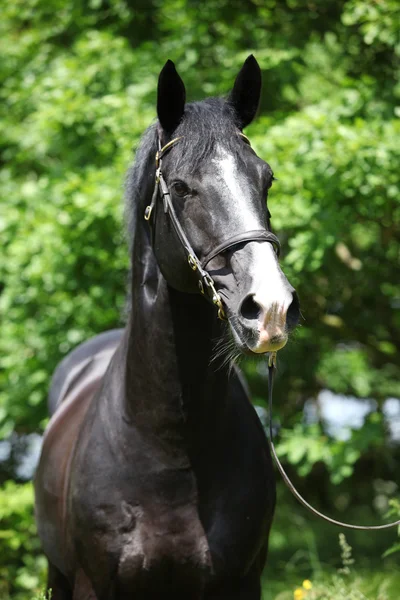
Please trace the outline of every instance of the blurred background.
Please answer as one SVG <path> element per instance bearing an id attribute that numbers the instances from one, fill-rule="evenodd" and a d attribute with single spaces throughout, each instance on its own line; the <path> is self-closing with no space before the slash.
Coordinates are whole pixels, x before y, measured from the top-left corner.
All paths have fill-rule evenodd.
<path id="1" fill-rule="evenodd" d="M 339 519 L 366 524 L 399 518 L 400 446 L 400 186 L 399 182 L 400 134 L 400 8 L 397 0 L 88 0 L 15 0 L 1 3 L 0 38 L 0 320 L 0 599 L 33 600 L 44 585 L 45 563 L 34 528 L 31 479 L 47 419 L 46 400 L 49 378 L 59 360 L 80 342 L 101 331 L 123 325 L 128 259 L 123 220 L 123 180 L 143 130 L 154 120 L 157 76 L 167 58 L 173 59 L 186 85 L 189 100 L 228 93 L 244 59 L 253 52 L 263 70 L 263 93 L 258 119 L 246 131 L 257 153 L 270 163 L 277 178 L 269 197 L 273 228 L 283 243 L 283 269 L 301 297 L 303 321 L 287 347 L 279 353 L 274 412 L 279 454 L 298 488 L 316 507 Z M 265 575 L 264 599 L 398 599 L 400 544 L 396 530 L 374 533 L 350 532 L 338 543 L 339 530 L 306 513 L 279 481 L 279 499 Z M 244 366 L 261 420 L 265 420 L 266 363 L 246 362 Z"/>

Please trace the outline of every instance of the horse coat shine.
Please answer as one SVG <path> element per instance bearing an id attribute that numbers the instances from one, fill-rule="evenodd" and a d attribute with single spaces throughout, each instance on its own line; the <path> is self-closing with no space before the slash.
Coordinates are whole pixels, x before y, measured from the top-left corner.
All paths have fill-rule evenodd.
<path id="1" fill-rule="evenodd" d="M 37 526 L 49 564 L 48 587 L 52 589 L 52 600 L 260 599 L 260 577 L 264 565 L 275 500 L 274 476 L 265 436 L 238 369 L 231 366 L 232 352 L 254 355 L 280 349 L 300 317 L 297 296 L 278 266 L 265 198 L 273 178 L 271 168 L 255 154 L 240 131 L 253 120 L 259 101 L 262 74 L 252 55 L 245 62 L 227 99 L 212 98 L 185 105 L 185 87 L 170 60 L 160 72 L 157 103 L 158 121 L 146 131 L 127 181 L 128 224 L 131 242 L 130 312 L 126 328 L 101 334 L 78 347 L 59 364 L 53 377 L 49 400 L 52 417 L 46 432 L 35 482 Z M 155 156 L 160 148 L 157 174 Z"/>

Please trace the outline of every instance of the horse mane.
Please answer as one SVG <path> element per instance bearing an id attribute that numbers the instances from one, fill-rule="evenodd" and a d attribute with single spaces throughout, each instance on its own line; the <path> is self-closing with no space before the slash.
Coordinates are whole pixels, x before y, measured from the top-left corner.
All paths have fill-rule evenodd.
<path id="1" fill-rule="evenodd" d="M 154 185 L 155 173 L 155 156 L 157 149 L 157 123 L 153 123 L 145 132 L 140 141 L 133 164 L 128 171 L 125 184 L 125 219 L 127 226 L 126 230 L 129 244 L 129 251 L 131 256 L 134 243 L 134 237 L 136 229 L 137 216 L 138 212 L 151 192 L 150 189 Z"/>

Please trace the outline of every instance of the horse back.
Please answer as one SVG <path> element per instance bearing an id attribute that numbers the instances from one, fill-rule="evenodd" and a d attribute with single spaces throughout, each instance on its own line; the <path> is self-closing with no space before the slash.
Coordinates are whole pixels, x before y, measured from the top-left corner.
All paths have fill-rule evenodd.
<path id="1" fill-rule="evenodd" d="M 67 491 L 69 476 L 69 468 L 82 423 L 93 396 L 99 389 L 108 366 L 122 336 L 122 330 L 113 330 L 97 336 L 79 346 L 63 359 L 56 369 L 51 383 L 49 395 L 49 408 L 52 416 L 45 432 L 40 460 L 35 477 L 36 515 L 39 534 L 41 538 L 46 555 L 51 557 L 52 563 L 65 573 L 67 567 L 64 563 L 66 541 L 63 534 L 65 528 Z"/>
<path id="2" fill-rule="evenodd" d="M 58 407 L 68 395 L 80 382 L 84 378 L 85 380 L 92 376 L 96 378 L 96 374 L 103 369 L 107 366 L 110 359 L 121 339 L 123 331 L 122 329 L 115 329 L 100 334 L 82 343 L 66 356 L 58 365 L 55 370 L 51 381 L 48 398 L 48 404 L 50 416 L 54 414 Z"/>

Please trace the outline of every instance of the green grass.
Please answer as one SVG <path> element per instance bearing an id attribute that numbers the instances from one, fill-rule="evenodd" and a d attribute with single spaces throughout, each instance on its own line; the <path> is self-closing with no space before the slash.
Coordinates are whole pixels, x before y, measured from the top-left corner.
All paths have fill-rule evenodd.
<path id="1" fill-rule="evenodd" d="M 304 578 L 303 566 L 299 564 L 297 569 L 292 567 L 289 562 L 287 571 L 282 574 L 282 579 L 274 577 L 268 578 L 268 572 L 264 581 L 263 590 L 263 600 L 398 600 L 400 585 L 400 571 L 394 563 L 378 571 L 362 569 L 358 570 L 355 566 L 352 549 L 345 537 L 341 532 L 339 539 L 341 566 L 336 569 L 327 567 L 323 568 L 316 557 L 311 558 L 311 552 L 309 556 L 309 565 L 311 573 L 308 578 Z M 314 569 L 310 568 L 313 563 Z"/>
<path id="2" fill-rule="evenodd" d="M 400 572 L 371 571 L 359 572 L 350 568 L 350 572 L 335 572 L 321 571 L 314 577 L 304 580 L 300 577 L 291 576 L 289 580 L 272 580 L 264 582 L 262 599 L 267 600 L 398 600 L 400 585 Z M 28 593 L 25 600 L 51 600 L 51 594 L 46 595 L 44 591 L 32 597 Z"/>
<path id="3" fill-rule="evenodd" d="M 322 572 L 308 580 L 296 579 L 289 581 L 266 581 L 263 588 L 263 600 L 399 600 L 400 574 L 387 572 L 361 572 L 355 571 L 347 575 L 336 573 Z"/>

